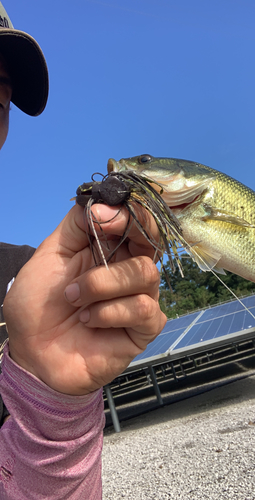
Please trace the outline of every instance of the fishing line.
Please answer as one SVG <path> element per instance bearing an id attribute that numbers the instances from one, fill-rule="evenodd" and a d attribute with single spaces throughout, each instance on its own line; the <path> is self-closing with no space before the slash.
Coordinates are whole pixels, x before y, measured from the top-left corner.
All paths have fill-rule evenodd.
<path id="1" fill-rule="evenodd" d="M 213 274 L 225 287 L 238 301 L 247 312 L 255 319 L 255 317 L 252 312 L 248 309 L 238 296 L 227 286 L 215 272 L 212 269 L 210 270 Z"/>
<path id="2" fill-rule="evenodd" d="M 198 261 L 202 262 L 206 270 L 212 273 L 250 315 L 255 319 L 254 315 L 245 305 L 242 301 L 223 281 L 213 269 L 215 264 L 210 268 L 208 264 L 196 251 L 192 246 L 187 243 L 183 236 L 179 222 L 161 196 L 162 192 L 158 193 L 152 186 L 151 183 L 156 184 L 162 188 L 158 183 L 147 177 L 138 175 L 131 170 L 123 172 L 113 172 L 103 177 L 103 181 L 99 184 L 93 180 L 96 184 L 96 190 L 93 192 L 92 184 L 84 184 L 78 188 L 77 193 L 79 200 L 76 198 L 79 205 L 83 194 L 89 199 L 86 203 L 86 213 L 90 229 L 92 230 L 103 264 L 109 269 L 107 264 L 124 241 L 128 237 L 132 224 L 130 224 L 130 216 L 132 216 L 134 222 L 143 235 L 155 250 L 154 261 L 157 256 L 166 277 L 167 275 L 166 271 L 163 265 L 163 258 L 162 253 L 166 253 L 169 259 L 170 268 L 175 272 L 175 266 L 173 262 L 174 257 L 179 269 L 181 276 L 184 277 L 182 266 L 178 252 L 180 248 L 189 253 L 194 262 L 198 265 L 195 258 L 191 255 L 196 255 Z M 103 234 L 104 232 L 99 221 L 96 220 L 90 207 L 100 199 L 100 202 L 113 205 L 120 204 L 125 206 L 129 213 L 129 219 L 124 232 L 115 249 L 110 254 L 106 259 L 100 241 L 93 223 L 98 224 Z M 151 214 L 155 221 L 159 230 L 160 238 L 159 242 L 155 240 L 151 232 L 144 215 L 143 220 L 144 224 L 140 222 L 133 203 L 144 208 Z M 114 200 L 114 195 L 117 196 L 117 203 L 108 201 Z M 115 187 L 110 183 L 115 177 Z M 89 242 L 93 246 L 90 234 L 88 236 Z M 122 190 L 121 181 L 124 182 L 124 192 Z M 96 261 L 94 252 L 92 249 L 95 264 L 98 265 Z M 110 250 L 109 245 L 106 249 Z M 169 278 L 167 282 L 169 286 Z"/>
<path id="3" fill-rule="evenodd" d="M 247 312 L 255 319 L 255 317 L 252 312 L 248 309 L 238 296 L 228 287 L 218 275 L 211 267 L 210 269 L 208 265 L 201 256 L 199 256 L 199 258 L 207 268 L 209 272 L 211 272 L 220 282 L 238 301 Z M 196 251 L 192 250 L 197 254 L 195 255 L 198 255 Z"/>

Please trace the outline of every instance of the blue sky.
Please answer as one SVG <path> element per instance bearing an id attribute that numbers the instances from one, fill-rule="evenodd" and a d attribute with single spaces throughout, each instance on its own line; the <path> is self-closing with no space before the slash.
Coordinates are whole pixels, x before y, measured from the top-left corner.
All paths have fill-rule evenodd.
<path id="1" fill-rule="evenodd" d="M 255 60 L 255 2 L 251 0 L 216 0 L 209 2 L 202 0 L 71 0 L 2 0 L 14 26 L 34 36 L 43 49 L 49 67 L 50 93 L 47 108 L 40 117 L 30 118 L 12 106 L 9 137 L 1 152 L 1 240 L 9 243 L 37 245 L 53 230 L 72 206 L 70 200 L 79 184 L 89 181 L 93 172 L 105 173 L 108 157 L 117 159 L 147 153 L 154 155 L 187 159 L 200 162 L 229 174 L 255 190 Z"/>

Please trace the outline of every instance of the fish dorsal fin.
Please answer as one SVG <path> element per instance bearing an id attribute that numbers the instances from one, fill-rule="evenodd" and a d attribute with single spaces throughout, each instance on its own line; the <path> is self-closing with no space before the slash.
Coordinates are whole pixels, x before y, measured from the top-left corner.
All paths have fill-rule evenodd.
<path id="1" fill-rule="evenodd" d="M 202 220 L 206 222 L 208 220 L 216 220 L 221 221 L 227 223 L 233 224 L 238 226 L 245 227 L 255 228 L 255 225 L 251 224 L 241 217 L 240 217 L 233 213 L 216 208 L 211 207 L 207 204 L 203 204 L 204 207 L 207 213 L 203 218 L 202 216 Z"/>
<path id="2" fill-rule="evenodd" d="M 204 272 L 213 270 L 219 274 L 226 274 L 223 268 L 216 265 L 222 256 L 218 253 L 217 253 L 212 250 L 205 250 L 199 243 L 194 245 L 185 250 L 188 252 L 199 267 Z"/>

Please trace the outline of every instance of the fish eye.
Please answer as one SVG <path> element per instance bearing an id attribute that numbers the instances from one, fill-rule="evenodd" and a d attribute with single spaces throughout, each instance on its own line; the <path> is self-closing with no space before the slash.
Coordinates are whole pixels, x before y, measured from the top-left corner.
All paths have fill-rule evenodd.
<path id="1" fill-rule="evenodd" d="M 150 162 L 152 159 L 152 157 L 151 156 L 146 154 L 147 155 L 141 155 L 138 160 L 139 163 L 142 164 Z"/>

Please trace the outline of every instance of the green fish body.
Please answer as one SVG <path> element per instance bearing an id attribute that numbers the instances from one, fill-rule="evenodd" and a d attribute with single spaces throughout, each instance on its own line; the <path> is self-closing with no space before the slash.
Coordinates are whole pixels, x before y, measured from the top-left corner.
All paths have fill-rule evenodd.
<path id="1" fill-rule="evenodd" d="M 177 218 L 181 226 L 183 238 L 188 244 L 188 251 L 202 270 L 207 271 L 211 269 L 221 273 L 227 270 L 255 282 L 255 192 L 234 179 L 216 170 L 195 162 L 170 158 L 155 158 L 148 154 L 135 157 L 123 159 L 117 162 L 111 158 L 108 162 L 108 172 L 118 172 L 132 170 L 150 182 L 158 192 Z"/>

